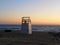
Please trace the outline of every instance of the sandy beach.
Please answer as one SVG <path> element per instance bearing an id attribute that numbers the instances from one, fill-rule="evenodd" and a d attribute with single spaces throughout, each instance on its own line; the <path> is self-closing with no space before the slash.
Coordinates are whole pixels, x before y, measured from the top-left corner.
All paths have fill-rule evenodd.
<path id="1" fill-rule="evenodd" d="M 55 38 L 48 32 L 35 32 L 35 31 L 30 35 L 25 34 L 27 35 L 25 35 L 21 34 L 19 30 L 15 30 L 7 31 L 7 32 L 4 30 L 0 30 L 0 45 L 60 45 L 60 40 L 53 39 Z"/>

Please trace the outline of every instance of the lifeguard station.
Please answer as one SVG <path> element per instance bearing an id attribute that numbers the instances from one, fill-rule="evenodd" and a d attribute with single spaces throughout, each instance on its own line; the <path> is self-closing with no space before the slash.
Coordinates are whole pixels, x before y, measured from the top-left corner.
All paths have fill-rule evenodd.
<path id="1" fill-rule="evenodd" d="M 32 34 L 31 23 L 30 17 L 22 17 L 22 21 L 21 28 L 21 33 L 24 34 Z"/>

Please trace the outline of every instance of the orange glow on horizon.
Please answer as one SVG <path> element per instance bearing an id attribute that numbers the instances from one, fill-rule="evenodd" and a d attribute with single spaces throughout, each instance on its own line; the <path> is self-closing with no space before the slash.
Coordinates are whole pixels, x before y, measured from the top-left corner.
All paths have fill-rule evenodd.
<path id="1" fill-rule="evenodd" d="M 60 21 L 57 19 L 43 19 L 39 18 L 41 19 L 36 18 L 32 18 L 31 21 L 32 24 L 60 24 Z M 12 23 L 15 24 L 13 23 L 17 24 L 15 23 L 20 24 L 21 24 L 21 18 L 13 18 L 15 19 L 12 18 L 10 19 L 0 20 L 0 22 L 3 22 Z"/>

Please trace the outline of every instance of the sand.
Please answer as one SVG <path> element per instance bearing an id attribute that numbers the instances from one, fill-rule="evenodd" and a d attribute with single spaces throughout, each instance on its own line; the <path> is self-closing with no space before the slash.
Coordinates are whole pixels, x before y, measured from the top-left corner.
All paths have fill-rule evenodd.
<path id="1" fill-rule="evenodd" d="M 32 31 L 34 32 L 30 35 L 26 34 L 27 35 L 21 34 L 19 30 L 13 30 L 9 32 L 7 32 L 4 30 L 0 30 L 0 45 L 60 45 L 60 40 L 59 39 L 55 39 L 57 38 L 55 37 L 51 34 L 48 32 L 38 32 Z"/>

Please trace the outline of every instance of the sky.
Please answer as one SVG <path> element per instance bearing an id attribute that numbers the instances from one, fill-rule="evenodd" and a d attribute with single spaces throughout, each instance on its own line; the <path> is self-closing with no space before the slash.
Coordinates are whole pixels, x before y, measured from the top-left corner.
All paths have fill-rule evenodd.
<path id="1" fill-rule="evenodd" d="M 60 24 L 60 0 L 0 0 L 0 24 L 20 24 L 21 22 L 21 18 L 25 16 L 29 16 L 31 19 L 32 24 Z"/>

